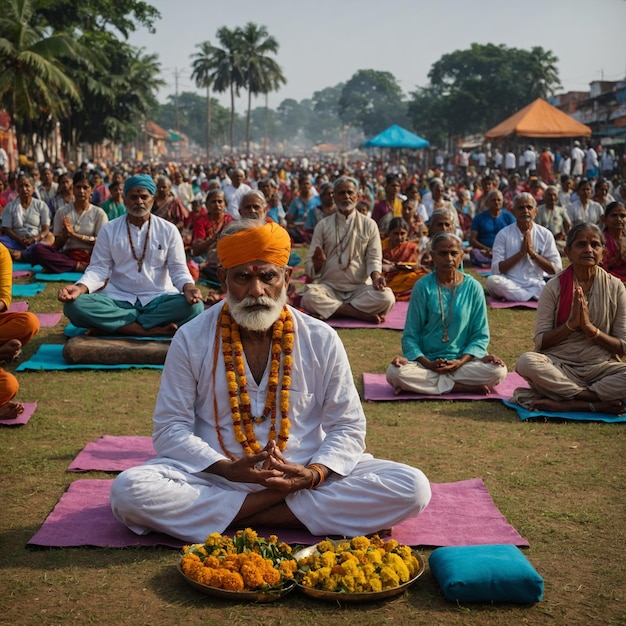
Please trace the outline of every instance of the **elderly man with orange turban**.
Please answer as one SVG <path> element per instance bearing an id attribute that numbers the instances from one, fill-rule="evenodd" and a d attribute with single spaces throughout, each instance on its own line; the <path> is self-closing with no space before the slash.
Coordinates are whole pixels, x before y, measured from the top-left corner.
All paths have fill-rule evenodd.
<path id="1" fill-rule="evenodd" d="M 430 485 L 422 471 L 397 462 L 378 460 L 365 452 L 365 418 L 346 354 L 337 333 L 326 324 L 286 305 L 291 270 L 287 265 L 291 250 L 288 233 L 276 224 L 244 219 L 226 226 L 218 244 L 221 282 L 227 297 L 184 326 L 176 334 L 168 352 L 155 411 L 153 437 L 157 458 L 117 476 L 110 493 L 114 515 L 139 535 L 155 530 L 189 542 L 202 542 L 208 534 L 234 528 L 266 526 L 307 529 L 313 535 L 362 535 L 392 527 L 406 518 L 417 515 L 430 501 Z"/>

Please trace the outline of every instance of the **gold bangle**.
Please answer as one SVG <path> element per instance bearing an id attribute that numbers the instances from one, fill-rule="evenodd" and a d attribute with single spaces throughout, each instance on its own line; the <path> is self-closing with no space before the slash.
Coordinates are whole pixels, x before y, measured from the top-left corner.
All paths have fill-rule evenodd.
<path id="1" fill-rule="evenodd" d="M 594 333 L 585 336 L 588 338 L 593 339 L 594 339 L 598 337 L 601 331 L 600 330 L 597 326 Z"/>
<path id="2" fill-rule="evenodd" d="M 570 332 L 574 332 L 576 329 L 570 326 L 569 321 L 568 319 L 565 324 L 567 328 Z"/>
<path id="3" fill-rule="evenodd" d="M 323 483 L 325 479 L 325 475 L 321 467 L 317 464 L 309 464 L 307 469 L 313 469 L 319 476 L 317 483 L 313 477 L 313 479 L 309 488 L 313 490 L 317 489 Z"/>

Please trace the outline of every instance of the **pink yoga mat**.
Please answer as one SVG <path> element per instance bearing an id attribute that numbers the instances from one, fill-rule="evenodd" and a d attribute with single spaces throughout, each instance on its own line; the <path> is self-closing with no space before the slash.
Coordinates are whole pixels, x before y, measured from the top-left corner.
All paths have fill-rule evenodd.
<path id="1" fill-rule="evenodd" d="M 67 471 L 77 472 L 90 471 L 119 472 L 140 465 L 156 456 L 151 436 L 112 436 L 106 435 L 86 445 L 68 467 Z"/>
<path id="2" fill-rule="evenodd" d="M 331 318 L 325 321 L 334 328 L 374 328 L 398 330 L 403 330 L 405 325 L 407 312 L 409 303 L 402 301 L 395 304 L 383 323 L 377 324 L 354 319 L 342 318 Z"/>
<path id="3" fill-rule="evenodd" d="M 392 536 L 401 543 L 416 546 L 437 546 L 478 545 L 492 543 L 503 543 L 528 547 L 528 542 L 510 525 L 496 507 L 482 479 L 477 478 L 451 483 L 431 483 L 432 499 L 427 508 L 417 517 L 406 520 L 393 529 Z M 142 536 L 136 535 L 115 519 L 110 509 L 109 496 L 112 480 L 79 479 L 73 482 L 37 533 L 29 540 L 28 545 L 52 547 L 86 546 L 109 547 L 159 546 L 182 547 L 183 542 L 166 535 L 154 533 Z M 272 528 L 256 528 L 261 536 L 276 534 L 285 542 L 310 545 L 322 539 L 303 531 Z"/>
<path id="4" fill-rule="evenodd" d="M 28 422 L 35 411 L 37 407 L 37 402 L 29 403 L 23 402 L 24 410 L 22 414 L 14 419 L 0 420 L 0 425 L 7 426 L 14 426 L 23 425 Z"/>
<path id="5" fill-rule="evenodd" d="M 25 301 L 19 301 L 17 302 L 12 302 L 9 307 L 9 312 L 24 312 L 28 311 L 29 305 L 29 303 Z"/>
<path id="6" fill-rule="evenodd" d="M 519 307 L 531 309 L 537 309 L 538 302 L 534 300 L 526 301 L 503 301 L 487 296 L 487 302 L 490 307 L 498 309 L 501 308 L 514 308 Z"/>
<path id="7" fill-rule="evenodd" d="M 40 327 L 51 327 L 56 326 L 61 319 L 63 313 L 37 313 L 36 315 L 40 322 Z"/>
<path id="8" fill-rule="evenodd" d="M 12 277 L 15 278 L 20 278 L 29 276 L 33 273 L 27 270 L 18 270 L 12 272 Z"/>
<path id="9" fill-rule="evenodd" d="M 364 389 L 364 400 L 369 401 L 418 400 L 509 400 L 516 388 L 521 387 L 528 388 L 528 384 L 517 372 L 510 372 L 502 383 L 496 386 L 493 393 L 488 396 L 462 393 L 447 394 L 438 396 L 405 392 L 395 396 L 393 388 L 386 380 L 385 374 L 363 373 Z"/>

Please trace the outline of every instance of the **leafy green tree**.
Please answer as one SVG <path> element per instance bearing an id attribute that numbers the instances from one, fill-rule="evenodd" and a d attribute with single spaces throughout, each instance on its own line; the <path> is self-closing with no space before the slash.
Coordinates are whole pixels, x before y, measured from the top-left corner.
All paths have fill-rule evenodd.
<path id="1" fill-rule="evenodd" d="M 338 104 L 339 114 L 343 122 L 351 126 L 360 128 L 366 136 L 375 135 L 394 123 L 402 125 L 406 123 L 406 106 L 401 88 L 391 72 L 371 70 L 358 70 L 343 87 Z"/>
<path id="2" fill-rule="evenodd" d="M 50 118 L 58 119 L 67 114 L 70 100 L 78 101 L 80 97 L 79 90 L 67 71 L 65 61 L 70 60 L 79 61 L 88 58 L 82 47 L 67 34 L 53 31 L 49 28 L 35 25 L 33 17 L 34 9 L 31 0 L 8 0 L 0 17 L 0 102 L 13 118 L 17 130 L 20 149 L 24 151 L 31 148 L 32 131 L 41 131 L 41 124 Z"/>
<path id="3" fill-rule="evenodd" d="M 216 49 L 208 40 L 195 46 L 200 50 L 192 55 L 193 60 L 191 77 L 199 88 L 206 88 L 206 94 L 207 119 L 206 136 L 206 151 L 208 160 L 211 150 L 211 125 L 212 107 L 210 89 L 213 82 L 213 72 L 217 63 L 215 57 Z"/>
<path id="4" fill-rule="evenodd" d="M 246 150 L 249 154 L 250 136 L 250 116 L 252 95 L 267 94 L 272 91 L 278 90 L 281 84 L 286 84 L 286 80 L 279 64 L 269 55 L 278 53 L 279 44 L 276 39 L 268 33 L 267 27 L 248 22 L 240 31 L 240 44 L 241 64 L 244 80 L 244 85 L 248 92 L 248 100 L 246 122 Z"/>
<path id="5" fill-rule="evenodd" d="M 310 118 L 306 131 L 307 135 L 313 144 L 328 142 L 335 142 L 342 129 L 342 121 L 339 114 L 339 102 L 345 83 L 338 83 L 337 85 L 320 90 L 313 93 L 312 100 L 313 113 Z"/>
<path id="6" fill-rule="evenodd" d="M 421 129 L 427 120 L 434 125 L 428 135 L 451 136 L 482 132 L 498 123 L 538 97 L 547 97 L 560 86 L 556 64 L 558 60 L 551 52 L 537 46 L 529 51 L 492 44 L 472 44 L 468 50 L 459 50 L 444 55 L 432 66 L 428 76 L 431 84 L 413 93 L 409 109 L 415 129 Z"/>
<path id="7" fill-rule="evenodd" d="M 245 85 L 245 78 L 242 66 L 241 53 L 242 46 L 241 41 L 241 31 L 237 28 L 232 30 L 224 26 L 218 29 L 216 36 L 221 47 L 215 47 L 214 58 L 214 68 L 212 79 L 214 89 L 219 93 L 229 91 L 231 104 L 230 115 L 230 146 L 232 151 L 234 144 L 235 104 L 235 97 L 239 96 L 241 88 Z"/>

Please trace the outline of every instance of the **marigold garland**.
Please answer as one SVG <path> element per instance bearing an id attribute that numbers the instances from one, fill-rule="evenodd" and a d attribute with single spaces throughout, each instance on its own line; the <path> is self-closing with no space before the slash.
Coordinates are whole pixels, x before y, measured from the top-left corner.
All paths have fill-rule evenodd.
<path id="1" fill-rule="evenodd" d="M 263 449 L 255 436 L 254 423 L 260 424 L 270 417 L 269 440 L 277 440 L 278 447 L 282 452 L 286 447 L 290 432 L 290 422 L 288 418 L 289 404 L 289 392 L 293 362 L 292 352 L 294 343 L 293 321 L 289 309 L 284 307 L 272 330 L 271 357 L 269 381 L 264 410 L 260 417 L 251 416 L 250 397 L 248 393 L 242 344 L 238 325 L 229 312 L 228 305 L 224 304 L 220 317 L 218 326 L 220 330 L 222 350 L 225 365 L 227 386 L 235 437 L 247 455 L 258 453 Z M 219 442 L 225 454 L 233 461 L 237 458 L 225 448 L 216 411 L 215 422 Z M 279 432 L 276 431 L 277 401 L 281 416 Z M 280 389 L 278 381 L 282 355 L 283 371 Z"/>

